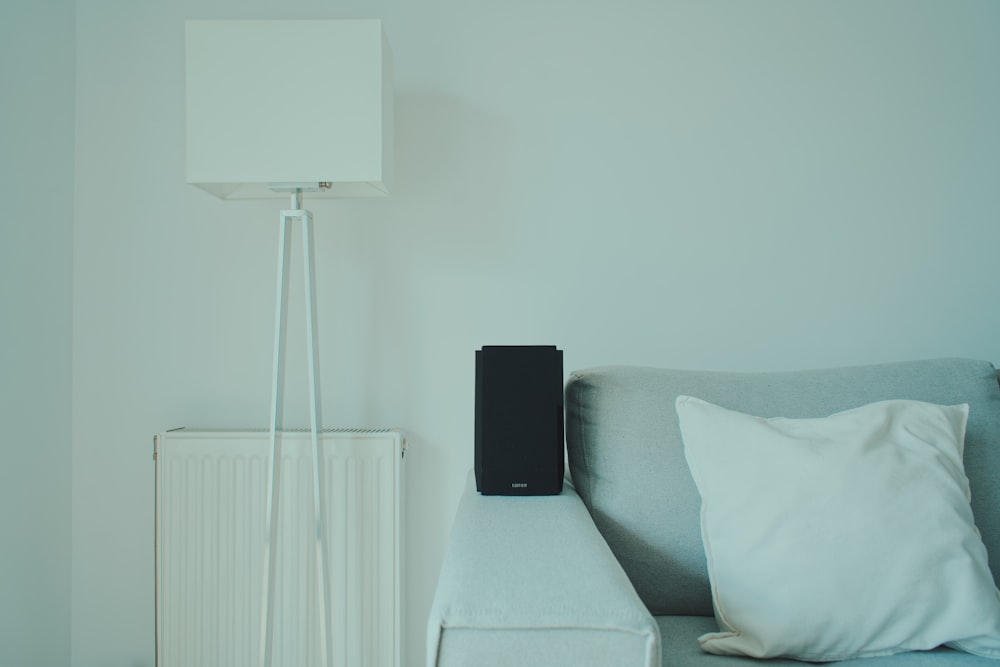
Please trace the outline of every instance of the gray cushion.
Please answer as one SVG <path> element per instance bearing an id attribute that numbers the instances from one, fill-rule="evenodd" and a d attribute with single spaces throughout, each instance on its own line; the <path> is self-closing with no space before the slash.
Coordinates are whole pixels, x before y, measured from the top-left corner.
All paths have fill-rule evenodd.
<path id="1" fill-rule="evenodd" d="M 994 579 L 1000 570 L 1000 424 L 1000 394 L 996 371 L 990 363 L 965 359 L 943 359 L 823 370 L 776 373 L 721 373 L 614 366 L 573 372 L 566 385 L 566 434 L 570 472 L 577 490 L 643 601 L 655 615 L 712 615 L 712 604 L 699 523 L 700 498 L 685 461 L 674 404 L 677 394 L 691 395 L 731 409 L 766 417 L 819 417 L 880 400 L 911 399 L 943 404 L 970 403 L 970 414 L 964 459 L 973 492 L 972 510 L 988 551 Z"/>

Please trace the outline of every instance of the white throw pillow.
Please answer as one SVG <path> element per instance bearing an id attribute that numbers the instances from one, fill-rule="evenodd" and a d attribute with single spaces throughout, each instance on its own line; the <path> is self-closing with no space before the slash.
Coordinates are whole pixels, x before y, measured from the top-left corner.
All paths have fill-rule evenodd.
<path id="1" fill-rule="evenodd" d="M 972 517 L 969 486 L 962 460 L 968 405 L 943 406 L 913 401 L 884 401 L 818 419 L 759 418 L 723 408 L 685 395 L 675 401 L 687 460 L 702 498 L 702 530 L 719 632 L 700 636 L 701 647 L 709 653 L 829 661 L 931 649 L 943 644 L 981 656 L 1000 658 L 1000 596 L 988 566 L 987 553 Z"/>

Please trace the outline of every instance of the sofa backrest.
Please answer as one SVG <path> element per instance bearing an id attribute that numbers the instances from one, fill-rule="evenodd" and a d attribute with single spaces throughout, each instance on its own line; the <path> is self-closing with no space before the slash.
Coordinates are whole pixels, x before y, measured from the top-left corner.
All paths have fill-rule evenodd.
<path id="1" fill-rule="evenodd" d="M 894 399 L 920 400 L 946 405 L 968 403 L 971 407 L 965 446 L 965 464 L 971 487 L 974 517 L 987 548 L 995 581 L 1000 570 L 1000 393 L 997 372 L 990 363 L 964 359 L 935 360 L 786 373 L 720 373 L 614 366 L 572 372 L 566 384 L 566 434 L 569 466 L 573 484 L 646 605 L 656 615 L 712 615 L 712 603 L 700 528 L 700 498 L 686 463 L 674 403 L 679 394 L 694 396 L 724 407 L 764 417 L 821 417 L 876 401 Z"/>

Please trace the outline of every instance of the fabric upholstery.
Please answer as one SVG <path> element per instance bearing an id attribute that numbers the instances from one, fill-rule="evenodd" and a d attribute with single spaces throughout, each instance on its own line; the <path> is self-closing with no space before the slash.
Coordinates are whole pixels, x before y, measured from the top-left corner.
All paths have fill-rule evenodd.
<path id="1" fill-rule="evenodd" d="M 616 664 L 652 667 L 659 665 L 660 651 L 658 627 L 636 593 L 572 487 L 568 483 L 560 496 L 484 496 L 477 494 L 471 473 L 453 526 L 428 624 L 428 666 L 448 667 L 454 665 L 567 666 Z"/>
<path id="2" fill-rule="evenodd" d="M 974 517 L 989 555 L 994 579 L 1000 568 L 1000 400 L 997 372 L 987 363 L 961 358 L 826 370 L 785 373 L 721 373 L 629 367 L 604 367 L 572 373 L 566 387 L 566 426 L 569 467 L 573 481 L 560 496 L 509 498 L 475 494 L 473 478 L 461 499 L 428 622 L 428 667 L 459 665 L 535 665 L 589 667 L 620 665 L 679 667 L 753 667 L 764 663 L 747 658 L 711 655 L 701 650 L 697 637 L 716 630 L 699 521 L 700 498 L 686 464 L 674 406 L 678 394 L 693 395 L 734 410 L 766 416 L 819 417 L 882 400 L 911 399 L 946 405 L 969 403 L 970 410 L 964 456 Z M 998 661 L 948 649 L 838 662 L 847 667 L 993 667 Z M 778 658 L 765 664 L 787 666 L 804 664 Z"/>
<path id="3" fill-rule="evenodd" d="M 616 366 L 572 372 L 566 386 L 566 428 L 569 469 L 576 489 L 643 601 L 654 615 L 712 615 L 713 609 L 699 522 L 700 498 L 685 461 L 674 403 L 678 395 L 689 394 L 733 410 L 767 417 L 820 417 L 878 401 L 904 398 L 946 405 L 968 403 L 970 407 L 964 459 L 972 493 L 973 514 L 989 554 L 992 573 L 1000 572 L 1000 424 L 1000 397 L 996 371 L 990 363 L 965 359 L 945 359 L 821 370 L 772 373 L 732 373 L 674 370 Z"/>

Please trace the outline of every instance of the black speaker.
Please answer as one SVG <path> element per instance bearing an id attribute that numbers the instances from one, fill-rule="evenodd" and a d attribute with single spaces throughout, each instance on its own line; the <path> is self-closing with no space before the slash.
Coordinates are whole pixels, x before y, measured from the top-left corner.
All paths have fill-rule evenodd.
<path id="1" fill-rule="evenodd" d="M 563 368 L 562 351 L 553 346 L 484 346 L 476 355 L 475 436 L 475 472 L 478 492 L 488 495 L 549 495 L 561 493 L 564 473 Z"/>

